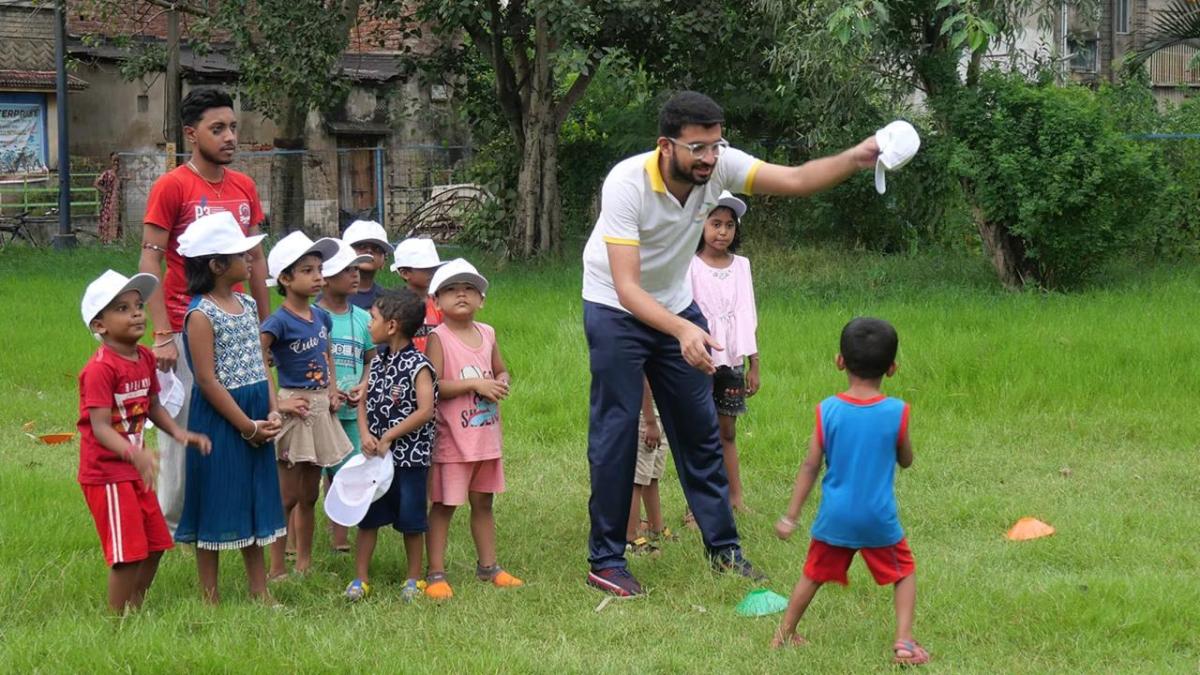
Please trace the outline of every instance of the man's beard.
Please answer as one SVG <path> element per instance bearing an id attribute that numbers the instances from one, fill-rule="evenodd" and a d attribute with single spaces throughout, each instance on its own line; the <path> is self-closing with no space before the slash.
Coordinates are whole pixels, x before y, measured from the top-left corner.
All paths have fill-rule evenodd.
<path id="1" fill-rule="evenodd" d="M 196 148 L 199 153 L 204 160 L 215 165 L 230 165 L 233 161 L 232 157 L 228 160 L 221 158 L 218 156 L 213 156 L 206 152 L 203 147 L 197 145 Z"/>
<path id="2" fill-rule="evenodd" d="M 712 176 L 712 171 L 715 167 L 711 167 L 708 175 L 702 178 L 695 176 L 693 170 L 686 170 L 679 164 L 677 158 L 673 155 L 670 160 L 670 168 L 673 179 L 689 182 L 694 185 L 703 185 L 707 183 Z"/>

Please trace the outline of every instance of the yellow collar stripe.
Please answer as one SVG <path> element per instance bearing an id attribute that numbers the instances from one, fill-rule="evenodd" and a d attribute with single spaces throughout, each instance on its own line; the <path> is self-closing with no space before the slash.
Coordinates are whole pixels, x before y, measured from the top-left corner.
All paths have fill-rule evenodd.
<path id="1" fill-rule="evenodd" d="M 665 194 L 667 190 L 659 166 L 659 161 L 660 151 L 657 147 L 645 164 L 645 170 L 649 177 L 652 189 L 656 192 Z"/>

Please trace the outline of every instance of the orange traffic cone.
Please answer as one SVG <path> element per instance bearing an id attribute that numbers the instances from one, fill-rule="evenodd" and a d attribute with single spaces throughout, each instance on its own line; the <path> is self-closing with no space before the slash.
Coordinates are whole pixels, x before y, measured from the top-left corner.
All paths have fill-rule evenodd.
<path id="1" fill-rule="evenodd" d="M 1009 540 L 1016 541 L 1024 541 L 1052 535 L 1056 532 L 1055 528 L 1033 517 L 1022 517 L 1017 521 L 1007 533 L 1006 536 Z"/>

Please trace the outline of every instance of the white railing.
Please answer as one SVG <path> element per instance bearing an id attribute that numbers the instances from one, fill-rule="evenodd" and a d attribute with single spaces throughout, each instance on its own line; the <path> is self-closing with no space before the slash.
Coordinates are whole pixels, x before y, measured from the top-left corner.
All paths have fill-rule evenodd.
<path id="1" fill-rule="evenodd" d="M 1147 63 L 1152 84 L 1161 87 L 1188 86 L 1200 87 L 1200 67 L 1190 67 L 1193 63 L 1194 58 L 1199 50 L 1195 47 L 1180 44 L 1161 50 L 1153 54 Z"/>

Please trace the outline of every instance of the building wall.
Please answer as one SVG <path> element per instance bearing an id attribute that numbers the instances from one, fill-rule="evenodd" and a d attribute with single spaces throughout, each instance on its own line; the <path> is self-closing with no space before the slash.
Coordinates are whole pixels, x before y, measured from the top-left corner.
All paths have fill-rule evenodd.
<path id="1" fill-rule="evenodd" d="M 20 70 L 55 70 L 54 33 L 54 11 L 48 7 L 37 8 L 31 3 L 18 3 L 7 5 L 0 5 L 0 68 Z"/>

